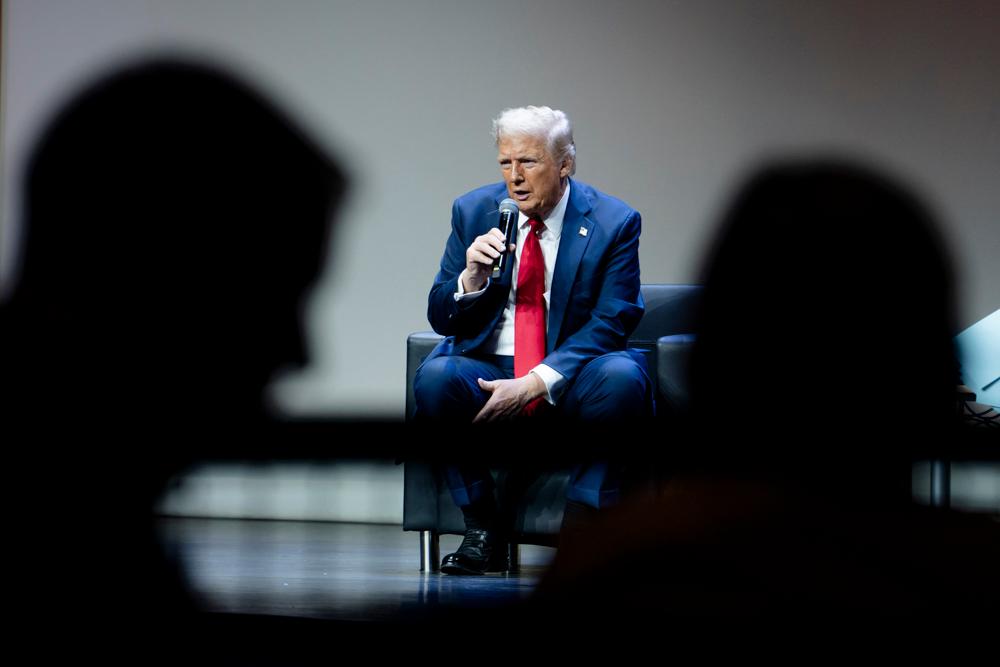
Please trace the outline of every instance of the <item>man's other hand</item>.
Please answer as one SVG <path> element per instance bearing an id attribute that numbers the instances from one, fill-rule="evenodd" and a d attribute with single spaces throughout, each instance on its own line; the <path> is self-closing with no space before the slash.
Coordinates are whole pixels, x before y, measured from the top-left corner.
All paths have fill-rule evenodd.
<path id="1" fill-rule="evenodd" d="M 489 381 L 479 378 L 478 382 L 481 389 L 491 393 L 490 398 L 474 419 L 472 423 L 506 420 L 516 417 L 528 403 L 546 394 L 546 386 L 539 376 L 533 373 L 529 373 L 523 377 L 515 379 L 504 379 Z"/>

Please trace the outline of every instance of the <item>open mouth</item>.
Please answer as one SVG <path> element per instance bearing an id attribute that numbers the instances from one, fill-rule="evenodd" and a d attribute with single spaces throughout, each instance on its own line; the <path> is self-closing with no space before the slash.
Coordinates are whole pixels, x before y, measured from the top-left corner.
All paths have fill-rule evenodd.
<path id="1" fill-rule="evenodd" d="M 526 200 L 530 196 L 530 192 L 522 191 L 515 191 L 514 194 L 515 199 L 522 201 Z"/>

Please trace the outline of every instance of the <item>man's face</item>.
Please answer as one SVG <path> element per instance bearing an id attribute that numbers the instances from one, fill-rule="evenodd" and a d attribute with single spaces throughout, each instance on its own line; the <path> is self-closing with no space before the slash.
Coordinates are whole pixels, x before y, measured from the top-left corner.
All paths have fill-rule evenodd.
<path id="1" fill-rule="evenodd" d="M 560 163 L 549 152 L 544 138 L 529 136 L 511 136 L 501 138 L 498 144 L 498 159 L 507 188 L 509 197 L 516 201 L 520 210 L 527 216 L 542 219 L 553 209 L 562 196 L 571 165 L 568 160 Z"/>

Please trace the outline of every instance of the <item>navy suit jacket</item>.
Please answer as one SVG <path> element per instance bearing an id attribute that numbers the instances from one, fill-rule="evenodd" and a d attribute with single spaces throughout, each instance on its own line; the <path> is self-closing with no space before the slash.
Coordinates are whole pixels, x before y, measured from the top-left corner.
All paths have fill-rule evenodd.
<path id="1" fill-rule="evenodd" d="M 550 289 L 546 356 L 542 362 L 557 371 L 571 382 L 589 361 L 606 353 L 625 349 L 626 341 L 643 315 L 638 250 L 642 219 L 636 209 L 581 182 L 570 179 L 570 192 Z M 503 276 L 491 282 L 485 293 L 470 304 L 456 302 L 457 280 L 466 265 L 466 250 L 478 236 L 497 226 L 499 202 L 509 195 L 503 182 L 480 187 L 454 200 L 452 213 L 452 230 L 429 296 L 428 319 L 436 332 L 447 337 L 427 357 L 475 354 L 496 328 L 510 293 L 513 262 L 507 263 Z"/>

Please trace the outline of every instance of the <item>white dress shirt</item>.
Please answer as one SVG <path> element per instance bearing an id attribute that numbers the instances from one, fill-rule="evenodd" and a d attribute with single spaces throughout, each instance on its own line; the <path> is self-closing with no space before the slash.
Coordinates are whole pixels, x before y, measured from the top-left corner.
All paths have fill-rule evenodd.
<path id="1" fill-rule="evenodd" d="M 523 212 L 519 212 L 517 240 L 512 271 L 512 284 L 508 300 L 497 326 L 490 337 L 484 343 L 482 349 L 484 353 L 508 356 L 514 356 L 514 330 L 517 281 L 520 258 L 526 236 L 530 231 L 530 220 Z M 544 298 L 546 309 L 546 330 L 548 330 L 548 316 L 552 277 L 557 257 L 564 217 L 568 202 L 570 188 L 569 184 L 557 204 L 543 221 L 544 229 L 538 237 L 544 260 Z M 565 384 L 565 377 L 545 364 L 539 364 L 530 371 L 538 376 L 545 384 L 548 402 L 554 405 Z M 484 293 L 490 282 L 482 290 L 466 293 L 463 286 L 464 270 L 458 278 L 455 298 L 459 303 L 476 299 Z"/>

